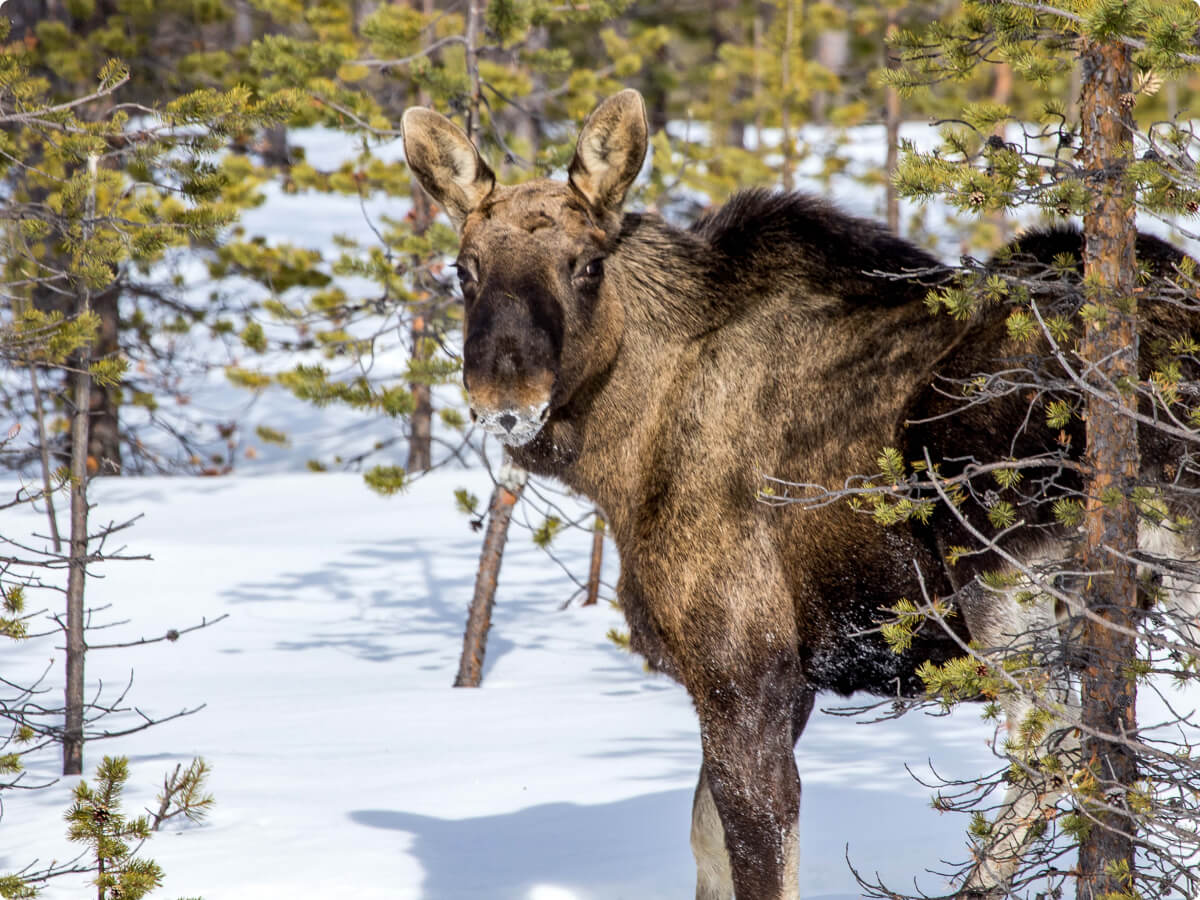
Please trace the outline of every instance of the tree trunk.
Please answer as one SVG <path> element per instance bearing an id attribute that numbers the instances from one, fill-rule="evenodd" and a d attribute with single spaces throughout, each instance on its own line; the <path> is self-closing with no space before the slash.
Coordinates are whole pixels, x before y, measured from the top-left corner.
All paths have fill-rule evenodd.
<path id="1" fill-rule="evenodd" d="M 845 73 L 850 56 L 850 33 L 845 27 L 825 30 L 820 33 L 817 40 L 816 56 L 819 63 L 831 73 L 841 79 Z M 830 104 L 838 104 L 841 99 L 840 92 L 831 93 L 823 90 L 813 93 L 813 119 L 820 124 L 826 123 Z"/>
<path id="2" fill-rule="evenodd" d="M 783 165 L 782 182 L 785 192 L 794 190 L 795 144 L 792 132 L 791 105 L 792 90 L 791 83 L 791 55 L 795 37 L 795 0 L 785 0 L 785 35 L 781 63 L 781 120 Z"/>
<path id="3" fill-rule="evenodd" d="M 413 382 L 408 385 L 415 404 L 410 418 L 409 451 L 406 467 L 407 472 L 424 472 L 432 468 L 432 389 L 429 384 Z M 436 214 L 436 208 L 432 200 L 414 180 L 412 187 L 413 211 L 413 233 L 419 237 L 426 233 Z M 419 309 L 413 316 L 410 332 L 413 360 L 424 360 L 428 358 L 427 345 L 427 316 Z M 424 15 L 431 16 L 433 12 L 432 0 L 414 0 L 414 6 L 419 4 Z M 419 281 L 422 277 L 424 260 L 414 256 L 412 262 Z M 429 105 L 429 96 L 422 89 L 417 96 L 418 105 Z M 422 42 L 425 47 L 434 38 L 430 29 L 426 29 Z M 434 286 L 427 283 L 425 294 L 430 295 Z"/>
<path id="4" fill-rule="evenodd" d="M 371 15 L 379 8 L 380 4 L 379 0 L 353 0 L 352 5 L 352 9 L 354 28 L 356 33 L 360 33 L 363 24 L 367 18 Z"/>
<path id="5" fill-rule="evenodd" d="M 90 473 L 101 475 L 119 475 L 121 470 L 121 451 L 117 389 L 93 382 L 89 391 L 91 415 L 89 424 L 87 449 Z M 117 282 L 91 299 L 91 307 L 101 320 L 96 344 L 91 350 L 91 358 L 98 359 L 113 357 L 119 353 L 119 309 L 120 287 Z"/>
<path id="6" fill-rule="evenodd" d="M 414 382 L 409 385 L 414 404 L 410 419 L 409 450 L 406 466 L 408 472 L 427 472 L 432 466 L 432 425 L 433 411 L 431 386 L 426 383 Z M 411 336 L 414 360 L 422 360 L 428 357 L 425 348 L 427 340 L 426 335 L 426 318 L 422 315 L 414 315 L 411 326 Z"/>
<path id="7" fill-rule="evenodd" d="M 1014 74 L 1011 64 L 1006 62 L 1000 62 L 993 67 L 995 78 L 993 85 L 992 98 L 997 105 L 1007 105 L 1011 101 L 1014 82 Z M 988 216 L 997 229 L 997 242 L 1001 244 L 1007 244 L 1011 235 L 1010 221 L 1002 209 Z M 999 122 L 994 126 L 992 134 L 1001 139 L 1005 138 L 1006 122 Z"/>
<path id="8" fill-rule="evenodd" d="M 583 606 L 596 605 L 600 586 L 603 557 L 604 537 L 606 529 L 605 520 L 597 509 L 594 520 L 593 537 L 589 575 L 586 588 L 586 596 Z"/>
<path id="9" fill-rule="evenodd" d="M 714 65 L 719 64 L 721 48 L 726 44 L 741 45 L 743 41 L 740 29 L 731 20 L 736 15 L 738 3 L 734 0 L 709 0 L 708 31 L 710 50 L 707 62 Z M 729 121 L 724 139 L 726 147 L 745 148 L 746 122 L 739 117 Z M 726 96 L 717 97 L 717 109 L 732 107 L 743 99 L 743 90 L 739 79 L 732 84 Z"/>
<path id="10" fill-rule="evenodd" d="M 29 365 L 35 416 L 38 432 L 38 445 L 42 474 L 44 501 L 46 505 L 50 533 L 55 553 L 61 553 L 62 547 L 61 537 L 59 532 L 53 494 L 51 459 L 45 421 L 44 407 L 36 365 Z"/>
<path id="11" fill-rule="evenodd" d="M 489 506 L 487 531 L 481 554 L 474 593 L 469 609 L 459 670 L 454 683 L 454 687 L 478 687 L 481 682 L 487 638 L 507 533 L 513 511 L 525 487 L 528 473 L 507 461 L 502 467 Z"/>
<path id="12" fill-rule="evenodd" d="M 88 506 L 86 493 L 89 476 L 89 433 L 92 378 L 88 371 L 92 358 L 92 347 L 87 343 L 78 352 L 78 371 L 74 373 L 74 403 L 72 414 L 69 563 L 67 592 L 65 718 L 63 737 L 63 775 L 81 775 L 83 766 L 84 664 L 86 649 L 84 630 L 84 593 L 88 547 Z M 87 160 L 93 188 L 83 225 L 84 240 L 89 240 L 94 212 L 97 157 L 93 155 Z M 81 283 L 78 289 L 75 312 L 78 317 L 87 314 L 91 305 L 90 287 Z"/>
<path id="13" fill-rule="evenodd" d="M 896 234 L 900 234 L 899 199 L 897 189 L 893 180 L 898 165 L 899 135 L 901 120 L 901 104 L 899 92 L 894 86 L 888 86 L 886 90 L 885 105 L 885 121 L 887 146 L 886 167 L 886 217 L 888 228 Z M 898 24 L 895 10 L 889 10 L 887 16 L 887 26 L 886 34 L 889 39 L 898 31 Z M 899 68 L 900 61 L 895 59 L 885 43 L 885 64 L 888 69 Z"/>
<path id="14" fill-rule="evenodd" d="M 470 88 L 470 93 L 465 130 L 472 143 L 479 147 L 482 91 L 478 60 L 479 42 L 487 0 L 467 0 L 467 11 L 465 27 L 465 61 Z"/>
<path id="15" fill-rule="evenodd" d="M 1083 596 L 1090 614 L 1082 629 L 1082 762 L 1097 778 L 1096 805 L 1083 804 L 1093 824 L 1080 849 L 1077 895 L 1081 900 L 1096 900 L 1128 889 L 1113 867 L 1134 864 L 1134 818 L 1124 811 L 1126 790 L 1137 778 L 1135 753 L 1121 742 L 1095 733 L 1116 737 L 1136 733 L 1136 682 L 1126 673 L 1138 650 L 1133 636 L 1106 626 L 1105 621 L 1131 631 L 1137 624 L 1136 566 L 1115 556 L 1106 546 L 1127 554 L 1136 546 L 1138 516 L 1130 497 L 1140 469 L 1136 423 L 1127 413 L 1136 407 L 1132 391 L 1117 392 L 1112 385 L 1137 380 L 1134 197 L 1123 180 L 1133 134 L 1131 50 L 1119 44 L 1085 42 L 1081 62 L 1081 160 L 1088 169 L 1096 200 L 1084 219 L 1086 280 L 1099 286 L 1091 301 L 1107 311 L 1102 328 L 1087 322 L 1079 351 L 1084 366 L 1095 370 L 1083 376 L 1106 396 L 1087 398 L 1087 462 L 1090 468 L 1085 515 L 1084 569 L 1093 573 Z"/>
<path id="16" fill-rule="evenodd" d="M 762 58 L 765 36 L 765 24 L 761 11 L 757 11 L 753 19 L 752 28 L 753 61 L 752 70 L 752 93 L 754 109 L 755 150 L 762 152 L 763 106 L 762 94 L 764 89 L 762 66 Z"/>

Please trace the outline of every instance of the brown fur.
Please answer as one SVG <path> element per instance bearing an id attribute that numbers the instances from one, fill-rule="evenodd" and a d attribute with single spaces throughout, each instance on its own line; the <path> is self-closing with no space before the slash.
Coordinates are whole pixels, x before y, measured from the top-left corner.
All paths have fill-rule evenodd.
<path id="1" fill-rule="evenodd" d="M 817 690 L 907 693 L 916 689 L 915 664 L 955 654 L 953 642 L 930 629 L 898 656 L 871 629 L 898 599 L 921 597 L 920 570 L 930 590 L 945 597 L 955 590 L 931 530 L 883 527 L 839 503 L 811 510 L 767 507 L 755 498 L 765 476 L 837 487 L 853 474 L 874 472 L 879 449 L 904 442 L 904 419 L 936 410 L 935 373 L 987 370 L 979 354 L 1004 347 L 1002 318 L 973 326 L 930 315 L 922 303 L 930 282 L 946 275 L 935 259 L 870 222 L 851 218 L 812 198 L 746 192 L 688 232 L 673 228 L 654 215 L 619 214 L 625 193 L 640 167 L 646 144 L 644 109 L 638 94 L 627 90 L 603 103 L 585 124 L 567 184 L 542 179 L 511 187 L 496 186 L 460 130 L 422 109 L 407 112 L 403 128 L 410 160 L 449 159 L 440 172 L 415 164 L 414 171 L 434 196 L 450 198 L 461 226 L 465 310 L 464 378 L 480 421 L 509 442 L 514 460 L 534 473 L 556 476 L 603 508 L 622 558 L 618 592 L 636 650 L 688 688 L 700 718 L 705 763 L 696 807 L 708 789 L 719 814 L 738 900 L 794 896 L 788 869 L 800 790 L 792 752 Z M 1004 422 L 983 411 L 960 435 L 967 443 L 1010 433 L 1012 410 L 1001 410 Z M 519 440 L 494 423 L 546 402 L 545 422 L 521 422 Z M 936 427 L 907 433 L 936 453 L 954 455 Z M 877 274 L 919 271 L 930 278 L 887 279 Z M 708 888 L 702 895 L 727 897 L 727 888 Z"/>

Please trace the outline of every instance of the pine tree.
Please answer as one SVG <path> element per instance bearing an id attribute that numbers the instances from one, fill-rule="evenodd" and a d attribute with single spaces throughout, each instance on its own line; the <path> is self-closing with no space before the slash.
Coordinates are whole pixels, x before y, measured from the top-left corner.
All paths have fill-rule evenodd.
<path id="1" fill-rule="evenodd" d="M 228 467 L 228 459 L 213 461 L 206 450 L 227 426 L 194 415 L 178 385 L 182 369 L 202 369 L 206 362 L 187 355 L 185 335 L 199 328 L 216 338 L 239 329 L 233 312 L 208 298 L 199 300 L 172 270 L 184 251 L 211 246 L 233 213 L 256 202 L 255 182 L 263 178 L 244 156 L 215 157 L 220 146 L 240 146 L 256 133 L 277 128 L 279 112 L 265 117 L 247 117 L 222 134 L 198 168 L 157 167 L 157 157 L 139 150 L 135 126 L 120 140 L 110 135 L 108 152 L 98 155 L 100 169 L 124 168 L 147 185 L 158 183 L 163 198 L 181 198 L 199 192 L 222 205 L 224 221 L 204 235 L 197 230 L 157 246 L 133 247 L 125 260 L 110 262 L 109 278 L 90 289 L 89 304 L 100 320 L 92 355 L 108 359 L 123 357 L 133 363 L 109 383 L 93 379 L 89 387 L 89 453 L 97 474 L 172 468 L 180 454 L 160 456 L 143 437 L 148 424 L 172 435 L 185 463 L 197 467 Z M 243 65 L 247 50 L 233 42 L 245 12 L 234 2 L 193 3 L 176 0 L 153 4 L 103 2 L 55 3 L 15 0 L 3 9 L 17 27 L 6 52 L 32 77 L 44 78 L 47 100 L 71 102 L 91 93 L 94 74 L 112 58 L 121 58 L 127 79 L 118 94 L 104 94 L 72 107 L 76 117 L 95 123 L 114 115 L 123 123 L 157 115 L 172 101 L 238 89 L 265 111 L 271 101 L 255 88 Z M 44 378 L 35 392 L 51 402 L 48 431 L 60 437 L 52 442 L 57 455 L 66 456 L 71 437 L 53 412 L 68 407 L 71 389 Z M 41 204 L 52 189 L 24 168 L 8 166 L 6 171 L 9 196 L 22 202 Z M 72 314 L 73 295 L 51 282 L 36 282 L 29 291 L 29 300 L 40 310 Z M 5 402 L 15 412 L 33 407 L 34 418 L 46 412 L 44 402 L 30 401 L 29 391 L 11 391 Z M 57 240 L 46 247 L 48 265 L 62 265 L 67 250 Z M 40 142 L 24 144 L 22 160 L 31 164 L 42 151 Z"/>
<path id="2" fill-rule="evenodd" d="M 985 373 L 960 387 L 969 403 L 1021 393 L 1047 428 L 1061 431 L 1082 416 L 1087 434 L 1079 495 L 1049 499 L 1043 480 L 1022 481 L 1039 463 L 1025 459 L 974 460 L 989 482 L 964 470 L 949 488 L 949 468 L 927 469 L 939 495 L 964 511 L 983 506 L 996 535 L 1020 529 L 1031 505 L 1053 502 L 1053 516 L 1063 528 L 1080 529 L 1079 557 L 1047 571 L 1021 571 L 1033 582 L 1024 599 L 1031 603 L 1058 602 L 1065 617 L 1059 637 L 1037 634 L 1001 662 L 981 650 L 951 665 L 922 669 L 930 692 L 948 702 L 981 694 L 995 701 L 1019 692 L 1030 710 L 1003 748 L 1008 765 L 1001 774 L 1024 814 L 989 822 L 977 811 L 972 826 L 978 857 L 967 889 L 1025 896 L 1059 891 L 1070 876 L 1080 898 L 1128 898 L 1190 894 L 1196 887 L 1191 861 L 1199 845 L 1186 822 L 1195 817 L 1195 768 L 1188 731 L 1177 745 L 1157 740 L 1154 725 L 1136 720 L 1138 685 L 1158 690 L 1154 676 L 1192 682 L 1200 652 L 1193 624 L 1152 603 L 1164 589 L 1195 591 L 1196 574 L 1178 560 L 1138 552 L 1138 526 L 1194 534 L 1194 502 L 1186 485 L 1195 469 L 1194 336 L 1186 331 L 1139 347 L 1138 326 L 1158 303 L 1200 311 L 1200 287 L 1193 262 L 1135 261 L 1136 208 L 1158 215 L 1195 216 L 1200 198 L 1195 134 L 1181 122 L 1139 126 L 1138 104 L 1154 95 L 1163 81 L 1199 64 L 1200 10 L 1193 4 L 1098 1 L 1056 6 L 1034 2 L 966 3 L 959 17 L 895 38 L 909 65 L 885 74 L 885 81 L 907 92 L 928 81 L 972 73 L 986 61 L 1010 66 L 1023 90 L 1042 88 L 1043 104 L 1022 122 L 1008 104 L 990 101 L 966 105 L 936 154 L 905 153 L 896 175 L 897 187 L 909 197 L 936 197 L 975 215 L 1033 204 L 1050 217 L 1082 217 L 1083 259 L 1062 258 L 1036 270 L 1014 259 L 1013 267 L 967 274 L 960 286 L 934 292 L 930 307 L 965 319 L 987 304 L 1007 304 L 1011 339 L 1044 359 L 1023 369 L 1029 377 Z M 923 514 L 925 501 L 873 495 L 880 521 Z M 1156 480 L 1139 469 L 1140 444 L 1179 451 Z M 909 603 L 888 627 L 898 647 L 923 614 Z M 1073 714 L 1042 672 L 1077 683 L 1082 707 Z M 1081 92 L 1074 122 L 1060 92 L 1071 80 L 1077 56 Z M 980 576 L 987 590 L 1012 590 L 1015 574 L 998 571 Z M 880 462 L 889 481 L 903 482 L 905 461 L 885 455 Z M 976 794 L 936 800 L 944 808 L 973 808 Z M 978 530 L 984 549 L 1001 551 L 1005 539 Z M 1075 846 L 1079 857 L 1073 868 L 1061 861 Z M 941 619 L 947 611 L 935 604 L 923 613 Z M 978 548 L 952 548 L 952 556 L 976 553 Z"/>
<path id="3" fill-rule="evenodd" d="M 14 52 L 1 56 L 0 123 L 5 125 L 0 173 L 7 185 L 9 201 L 0 228 L 0 246 L 4 247 L 2 285 L 9 301 L 7 330 L 27 365 L 45 365 L 67 371 L 72 390 L 64 399 L 71 424 L 69 476 L 70 512 L 66 614 L 63 618 L 67 648 L 66 723 L 63 731 L 64 773 L 81 772 L 84 734 L 84 591 L 88 566 L 98 562 L 101 537 L 89 531 L 87 482 L 102 470 L 105 460 L 91 454 L 92 390 L 115 388 L 127 371 L 127 360 L 115 354 L 101 356 L 96 350 L 105 329 L 92 300 L 111 287 L 122 269 L 159 262 L 171 248 L 214 239 L 237 212 L 224 193 L 232 181 L 230 167 L 211 161 L 233 136 L 282 117 L 289 109 L 289 98 L 279 95 L 258 102 L 243 89 L 194 91 L 174 99 L 157 112 L 138 106 L 140 120 L 134 128 L 129 110 L 113 99 L 132 77 L 124 64 L 112 59 L 101 67 L 94 90 L 65 101 L 54 95 L 46 80 L 32 73 L 25 54 Z M 41 291 L 55 295 L 57 308 L 46 309 L 38 301 Z M 7 20 L 0 19 L 0 40 L 6 39 Z M 69 350 L 61 343 L 72 335 Z M 41 342 L 28 344 L 30 334 Z"/>

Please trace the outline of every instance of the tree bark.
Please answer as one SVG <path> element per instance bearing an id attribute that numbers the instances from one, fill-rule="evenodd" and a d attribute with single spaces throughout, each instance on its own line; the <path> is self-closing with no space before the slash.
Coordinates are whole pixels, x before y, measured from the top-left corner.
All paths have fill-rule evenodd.
<path id="1" fill-rule="evenodd" d="M 1096 805 L 1083 804 L 1093 824 L 1080 849 L 1077 895 L 1081 900 L 1094 900 L 1129 889 L 1112 867 L 1134 864 L 1134 818 L 1124 811 L 1126 791 L 1138 778 L 1134 751 L 1119 740 L 1097 736 L 1094 732 L 1116 737 L 1136 733 L 1136 681 L 1127 673 L 1137 651 L 1135 638 L 1104 623 L 1131 630 L 1137 626 L 1136 566 L 1115 556 L 1106 546 L 1127 554 L 1136 547 L 1138 516 L 1130 497 L 1140 469 L 1136 423 L 1127 413 L 1135 409 L 1135 395 L 1113 386 L 1137 381 L 1134 196 L 1124 180 L 1133 135 L 1131 50 L 1119 44 L 1085 42 L 1081 62 L 1081 160 L 1086 167 L 1096 200 L 1084 218 L 1086 279 L 1100 287 L 1091 301 L 1104 309 L 1102 324 L 1086 323 L 1080 351 L 1087 379 L 1106 396 L 1087 398 L 1087 462 L 1090 468 L 1085 513 L 1084 569 L 1092 573 L 1083 595 L 1090 614 L 1082 627 L 1082 760 L 1097 780 Z"/>
<path id="2" fill-rule="evenodd" d="M 413 411 L 410 417 L 409 452 L 405 469 L 410 473 L 428 471 L 432 466 L 432 424 L 433 410 L 431 385 L 424 383 L 414 382 L 409 385 L 414 403 Z M 426 318 L 422 315 L 415 315 L 412 320 L 411 333 L 414 360 L 423 360 L 429 355 L 424 352 L 426 338 Z"/>
<path id="3" fill-rule="evenodd" d="M 897 189 L 893 180 L 898 165 L 899 135 L 901 120 L 901 102 L 898 90 L 893 86 L 888 86 L 886 90 L 885 103 L 885 121 L 887 148 L 886 163 L 886 217 L 888 228 L 896 234 L 900 234 L 899 199 Z M 898 30 L 896 11 L 889 9 L 887 16 L 886 36 L 890 39 Z M 885 64 L 888 69 L 899 68 L 900 61 L 894 57 L 885 43 Z"/>
<path id="4" fill-rule="evenodd" d="M 41 465 L 44 495 L 51 537 L 55 553 L 61 553 L 62 547 L 61 537 L 59 532 L 52 488 L 52 473 L 48 436 L 46 430 L 44 408 L 36 366 L 30 363 L 30 376 L 38 434 L 38 446 Z"/>
<path id="5" fill-rule="evenodd" d="M 87 450 L 90 459 L 89 468 L 94 475 L 118 475 L 121 471 L 121 452 L 117 390 L 93 381 L 89 393 L 91 416 L 89 424 Z M 119 283 L 115 283 L 99 293 L 91 300 L 91 308 L 101 321 L 95 346 L 91 350 L 91 359 L 101 359 L 116 356 L 119 352 L 119 306 L 120 290 Z"/>
<path id="6" fill-rule="evenodd" d="M 850 55 L 850 33 L 845 27 L 821 31 L 818 37 L 816 52 L 817 60 L 822 66 L 840 79 L 844 76 Z M 840 103 L 840 92 L 830 92 L 822 90 L 813 94 L 813 120 L 824 125 L 827 121 L 829 105 Z"/>
<path id="7" fill-rule="evenodd" d="M 781 113 L 782 148 L 783 161 L 782 182 L 785 192 L 794 190 L 795 146 L 791 121 L 791 53 L 795 38 L 795 0 L 785 0 L 785 32 L 784 45 L 781 60 L 781 92 L 782 96 Z"/>
<path id="8" fill-rule="evenodd" d="M 74 373 L 74 406 L 72 414 L 69 562 L 67 589 L 65 719 L 63 738 L 63 775 L 81 775 L 83 766 L 84 664 L 86 649 L 84 629 L 84 594 L 88 545 L 88 518 L 87 485 L 89 477 L 89 440 L 92 378 L 88 370 L 92 359 L 92 346 L 86 343 L 78 353 L 78 371 Z M 94 212 L 97 156 L 89 156 L 88 166 L 93 186 L 83 225 L 84 240 L 89 240 Z M 91 288 L 81 282 L 78 290 L 75 310 L 77 317 L 86 314 L 91 306 Z"/>
<path id="9" fill-rule="evenodd" d="M 482 89 L 478 63 L 479 42 L 484 14 L 486 10 L 487 0 L 467 0 L 467 13 L 465 27 L 465 62 L 471 91 L 468 106 L 465 132 L 475 145 L 479 146 L 480 113 L 482 101 Z"/>
<path id="10" fill-rule="evenodd" d="M 478 687 L 481 682 L 486 645 L 504 548 L 513 510 L 525 487 L 527 472 L 507 462 L 502 467 L 489 506 L 487 531 L 482 549 L 474 593 L 469 609 L 459 670 L 454 683 L 454 687 Z"/>
<path id="11" fill-rule="evenodd" d="M 586 595 L 583 606 L 593 605 L 597 603 L 600 585 L 603 558 L 604 536 L 606 529 L 605 521 L 601 513 L 597 509 L 594 520 L 593 538 L 589 574 L 586 589 Z"/>
<path id="12" fill-rule="evenodd" d="M 1007 105 L 1011 101 L 1014 82 L 1014 74 L 1011 64 L 1007 62 L 1000 62 L 993 67 L 995 76 L 992 94 L 993 102 L 1000 105 Z M 989 217 L 997 229 L 998 243 L 1005 244 L 1009 242 L 1011 230 L 1010 222 L 1003 210 L 993 213 Z M 1003 140 L 1005 136 L 1006 122 L 999 122 L 994 126 L 992 134 Z"/>
<path id="13" fill-rule="evenodd" d="M 429 384 L 413 382 L 408 385 L 415 404 L 409 422 L 409 453 L 406 465 L 407 472 L 424 472 L 432 468 L 432 420 L 433 416 L 432 389 Z M 424 235 L 432 223 L 437 211 L 432 200 L 414 180 L 412 186 L 413 212 L 413 233 L 418 236 Z M 427 315 L 418 306 L 411 323 L 410 333 L 413 360 L 428 359 L 426 348 Z M 419 6 L 425 16 L 431 17 L 434 11 L 432 0 L 413 0 L 414 7 Z M 422 280 L 424 260 L 414 257 L 412 261 L 418 282 Z M 418 91 L 418 105 L 428 105 L 430 101 L 426 91 Z M 422 45 L 427 47 L 433 38 L 432 29 L 425 29 Z M 429 296 L 435 286 L 427 284 L 425 294 Z"/>

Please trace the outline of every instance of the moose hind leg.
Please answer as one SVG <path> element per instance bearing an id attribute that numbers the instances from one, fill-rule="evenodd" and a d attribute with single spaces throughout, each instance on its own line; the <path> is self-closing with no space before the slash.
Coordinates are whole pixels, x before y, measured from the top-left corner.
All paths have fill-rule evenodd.
<path id="1" fill-rule="evenodd" d="M 732 870 L 726 844 L 725 832 L 707 778 L 705 769 L 702 764 L 695 793 L 692 814 L 691 844 L 697 867 L 696 900 L 733 900 Z"/>
<path id="2" fill-rule="evenodd" d="M 1022 856 L 1049 809 L 1054 806 L 1063 789 L 1055 779 L 1035 772 L 1036 760 L 1050 751 L 1071 754 L 1078 753 L 1078 739 L 1070 724 L 1078 721 L 1078 701 L 1062 673 L 1055 676 L 1042 692 L 1042 703 L 1058 711 L 1057 720 L 1051 721 L 1031 747 L 1025 748 L 1021 729 L 1037 705 L 1022 690 L 1006 694 L 999 700 L 1005 715 L 1010 755 L 1025 766 L 1027 777 L 1009 788 L 993 819 L 988 838 L 979 849 L 977 859 L 962 889 L 967 894 L 1001 893 L 1022 865 Z M 1053 601 L 1047 597 L 1021 603 L 1016 596 L 1032 587 L 1023 583 L 1004 591 L 992 590 L 975 583 L 960 592 L 960 604 L 972 636 L 987 656 L 1000 660 L 1015 653 L 1037 652 L 1058 640 L 1058 628 Z"/>

